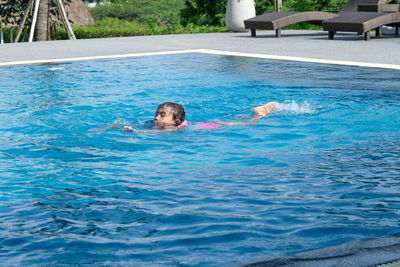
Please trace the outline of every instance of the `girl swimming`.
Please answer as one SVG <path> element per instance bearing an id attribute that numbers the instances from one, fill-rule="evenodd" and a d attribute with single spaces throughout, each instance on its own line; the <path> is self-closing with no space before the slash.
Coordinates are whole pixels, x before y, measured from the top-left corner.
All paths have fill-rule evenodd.
<path id="1" fill-rule="evenodd" d="M 186 127 L 188 123 L 185 119 L 185 113 L 184 109 L 181 105 L 171 102 L 166 102 L 158 106 L 155 116 L 154 120 L 152 122 L 152 131 L 164 132 L 175 131 Z M 257 121 L 261 118 L 266 116 L 276 110 L 277 110 L 279 103 L 275 102 L 270 102 L 262 106 L 255 107 L 253 110 L 255 114 L 252 118 L 246 121 L 240 122 L 203 122 L 195 123 L 195 126 L 200 129 L 210 129 L 219 127 L 225 125 L 246 125 Z M 139 130 L 135 129 L 130 126 L 124 126 L 122 131 L 146 132 L 150 130 Z"/>

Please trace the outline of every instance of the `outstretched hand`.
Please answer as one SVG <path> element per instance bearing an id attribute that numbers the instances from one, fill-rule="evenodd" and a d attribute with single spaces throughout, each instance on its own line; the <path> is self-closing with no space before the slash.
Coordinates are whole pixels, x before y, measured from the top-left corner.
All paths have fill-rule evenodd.
<path id="1" fill-rule="evenodd" d="M 130 126 L 124 126 L 122 130 L 128 132 L 133 132 L 138 131 L 136 130 Z"/>

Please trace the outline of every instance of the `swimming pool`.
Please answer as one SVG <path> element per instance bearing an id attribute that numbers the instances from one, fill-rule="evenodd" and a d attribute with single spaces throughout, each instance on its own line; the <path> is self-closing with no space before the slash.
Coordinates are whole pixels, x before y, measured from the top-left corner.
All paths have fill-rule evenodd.
<path id="1" fill-rule="evenodd" d="M 189 53 L 188 54 L 43 65 L 0 67 L 0 262 L 4 265 L 84 265 L 104 266 L 117 265 L 218 266 L 310 250 L 354 240 L 399 233 L 400 125 L 400 76 L 398 71 L 278 61 L 250 58 Z M 127 133 L 115 128 L 104 132 L 92 132 L 88 129 L 114 123 L 139 125 L 153 117 L 157 105 L 166 101 L 175 101 L 185 106 L 188 122 L 213 120 L 234 121 L 250 118 L 252 107 L 271 101 L 286 103 L 286 109 L 261 120 L 256 125 L 227 127 L 210 130 L 185 130 L 169 133 Z"/>

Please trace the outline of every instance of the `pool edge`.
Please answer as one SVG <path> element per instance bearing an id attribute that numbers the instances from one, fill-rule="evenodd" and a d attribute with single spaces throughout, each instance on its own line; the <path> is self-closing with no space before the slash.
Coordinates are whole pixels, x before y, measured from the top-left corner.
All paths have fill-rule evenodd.
<path id="1" fill-rule="evenodd" d="M 359 62 L 355 61 L 334 60 L 310 58 L 303 57 L 285 56 L 251 53 L 218 50 L 206 49 L 190 49 L 188 50 L 177 50 L 154 52 L 121 54 L 97 56 L 77 57 L 70 58 L 48 59 L 18 61 L 0 62 L 0 67 L 20 65 L 39 64 L 47 64 L 68 62 L 92 60 L 127 58 L 151 56 L 164 55 L 169 55 L 191 53 L 199 53 L 219 55 L 233 56 L 257 58 L 299 62 L 324 64 L 348 66 L 359 67 L 376 68 L 385 69 L 400 70 L 400 65 L 380 63 Z"/>

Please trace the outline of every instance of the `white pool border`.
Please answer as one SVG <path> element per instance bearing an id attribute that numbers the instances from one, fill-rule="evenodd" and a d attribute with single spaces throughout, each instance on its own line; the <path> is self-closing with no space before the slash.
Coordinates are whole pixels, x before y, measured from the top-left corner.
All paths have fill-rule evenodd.
<path id="1" fill-rule="evenodd" d="M 227 51 L 206 49 L 192 49 L 188 50 L 163 51 L 159 52 L 135 53 L 124 54 L 93 56 L 82 57 L 62 58 L 48 59 L 32 60 L 22 61 L 0 62 L 0 66 L 26 65 L 29 64 L 45 64 L 92 60 L 111 59 L 141 57 L 149 56 L 166 55 L 193 53 L 199 53 L 245 57 L 268 59 L 311 63 L 315 63 L 337 65 L 361 67 L 400 70 L 400 65 L 379 63 L 375 63 L 351 61 L 335 60 L 321 59 L 301 57 L 272 55 L 252 53 L 248 53 Z"/>

